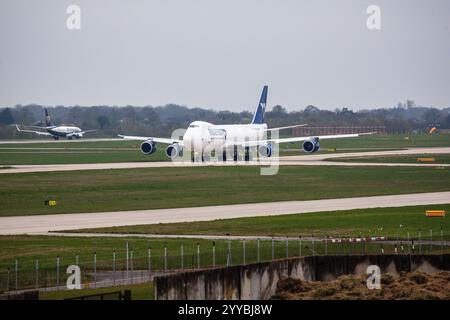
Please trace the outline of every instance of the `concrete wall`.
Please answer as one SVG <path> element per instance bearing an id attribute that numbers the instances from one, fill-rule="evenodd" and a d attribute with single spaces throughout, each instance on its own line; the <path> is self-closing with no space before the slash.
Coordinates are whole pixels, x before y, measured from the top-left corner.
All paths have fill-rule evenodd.
<path id="1" fill-rule="evenodd" d="M 379 266 L 382 273 L 390 272 L 395 274 L 401 271 L 411 271 L 420 270 L 426 272 L 433 272 L 439 270 L 450 270 L 450 254 L 440 255 L 378 255 L 356 256 L 315 256 L 294 258 L 225 268 L 220 268 L 180 273 L 154 278 L 155 290 L 155 298 L 161 300 L 169 300 L 178 299 L 187 300 L 258 299 L 268 299 L 275 293 L 278 280 L 284 277 L 290 277 L 303 280 L 316 281 L 329 281 L 345 274 L 365 274 L 367 266 L 375 264 Z"/>

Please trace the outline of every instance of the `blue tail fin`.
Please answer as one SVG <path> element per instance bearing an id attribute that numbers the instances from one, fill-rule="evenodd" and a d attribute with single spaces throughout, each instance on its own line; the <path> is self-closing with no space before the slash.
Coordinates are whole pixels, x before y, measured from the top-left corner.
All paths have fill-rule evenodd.
<path id="1" fill-rule="evenodd" d="M 49 127 L 50 127 L 54 126 L 52 122 L 51 123 L 51 119 L 50 116 L 46 107 L 44 107 L 45 113 L 46 126 Z"/>
<path id="2" fill-rule="evenodd" d="M 260 98 L 259 103 L 255 111 L 255 113 L 252 121 L 251 124 L 260 124 L 264 123 L 264 114 L 266 105 L 267 97 L 268 87 L 267 85 L 263 87 L 263 90 Z"/>

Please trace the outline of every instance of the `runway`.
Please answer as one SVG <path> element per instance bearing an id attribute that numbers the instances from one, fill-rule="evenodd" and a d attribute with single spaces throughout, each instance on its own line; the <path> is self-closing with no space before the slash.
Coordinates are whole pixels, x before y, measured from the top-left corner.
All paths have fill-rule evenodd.
<path id="1" fill-rule="evenodd" d="M 45 143 L 72 143 L 93 142 L 114 141 L 123 141 L 123 139 L 121 138 L 85 138 L 78 140 L 71 140 L 65 139 L 55 140 L 51 138 L 47 139 L 31 139 L 9 140 L 0 140 L 0 145 L 5 144 L 25 144 L 40 143 L 38 144 Z"/>
<path id="2" fill-rule="evenodd" d="M 307 166 L 382 166 L 392 167 L 394 166 L 419 167 L 450 167 L 450 164 L 420 163 L 382 163 L 358 162 L 348 162 L 326 161 L 328 159 L 352 157 L 387 156 L 421 154 L 446 154 L 450 153 L 450 147 L 438 147 L 434 148 L 413 148 L 401 150 L 344 153 L 326 154 L 315 154 L 296 156 L 287 156 L 270 158 L 260 161 L 253 161 L 245 162 L 241 161 L 235 162 L 231 161 L 223 162 L 207 162 L 203 163 L 199 162 L 194 163 L 188 162 L 167 161 L 141 162 L 105 163 L 79 164 L 32 165 L 14 165 L 0 168 L 0 174 L 11 173 L 24 173 L 65 171 L 90 170 L 124 169 L 139 168 L 156 168 L 179 167 L 223 166 L 234 166 L 238 165 L 243 166 L 274 166 L 278 165 L 283 166 L 294 166 L 298 165 Z"/>
<path id="3" fill-rule="evenodd" d="M 425 193 L 364 197 L 300 201 L 291 201 L 245 204 L 200 207 L 164 209 L 108 212 L 48 215 L 0 217 L 0 235 L 28 234 L 42 234 L 51 231 L 73 230 L 77 229 L 135 225 L 165 223 L 204 221 L 245 217 L 280 215 L 302 213 L 384 207 L 397 207 L 419 205 L 450 203 L 450 192 L 438 192 L 434 193 Z"/>

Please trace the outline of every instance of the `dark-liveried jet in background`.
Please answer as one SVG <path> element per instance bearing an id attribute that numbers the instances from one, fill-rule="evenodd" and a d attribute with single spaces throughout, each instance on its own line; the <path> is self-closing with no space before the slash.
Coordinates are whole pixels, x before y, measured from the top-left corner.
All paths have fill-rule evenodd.
<path id="1" fill-rule="evenodd" d="M 83 131 L 78 127 L 61 125 L 61 126 L 54 125 L 51 121 L 48 111 L 46 107 L 44 107 L 45 113 L 46 127 L 32 126 L 27 126 L 30 128 L 45 130 L 46 131 L 36 131 L 32 130 L 20 129 L 19 125 L 15 124 L 18 131 L 23 132 L 34 133 L 39 135 L 48 136 L 52 136 L 56 141 L 60 138 L 66 138 L 70 140 L 74 138 L 78 139 L 82 138 L 84 134 L 90 132 L 97 131 L 97 129 L 93 130 L 89 130 Z"/>

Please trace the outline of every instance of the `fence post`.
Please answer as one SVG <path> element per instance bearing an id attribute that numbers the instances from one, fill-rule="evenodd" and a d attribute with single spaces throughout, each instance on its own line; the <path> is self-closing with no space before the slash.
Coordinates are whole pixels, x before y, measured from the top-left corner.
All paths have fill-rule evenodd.
<path id="1" fill-rule="evenodd" d="M 419 254 L 423 253 L 422 252 L 422 248 L 421 235 L 421 229 L 419 229 Z"/>
<path id="2" fill-rule="evenodd" d="M 260 240 L 258 237 L 257 242 L 257 261 L 259 264 L 261 260 L 260 257 Z"/>
<path id="3" fill-rule="evenodd" d="M 77 253 L 75 259 L 75 263 L 78 267 L 79 265 L 79 257 Z"/>
<path id="4" fill-rule="evenodd" d="M 10 267 L 8 267 L 7 270 L 7 287 L 6 289 L 8 289 L 5 291 L 9 292 L 10 290 L 9 291 L 10 279 Z"/>
<path id="5" fill-rule="evenodd" d="M 180 256 L 181 260 L 181 270 L 184 270 L 184 249 L 183 244 L 181 244 L 180 252 L 181 258 Z"/>
<path id="6" fill-rule="evenodd" d="M 272 260 L 276 259 L 275 258 L 274 242 L 274 238 L 272 236 L 271 243 L 271 252 Z"/>
<path id="7" fill-rule="evenodd" d="M 213 241 L 212 251 L 213 255 L 213 267 L 215 267 L 216 261 L 216 256 L 215 245 L 215 241 Z"/>
<path id="8" fill-rule="evenodd" d="M 408 250 L 409 255 L 411 252 L 411 247 L 410 238 L 410 234 L 408 230 L 407 235 Z"/>
<path id="9" fill-rule="evenodd" d="M 197 244 L 197 268 L 200 269 L 200 246 L 198 241 Z"/>
<path id="10" fill-rule="evenodd" d="M 300 234 L 299 236 L 299 255 L 301 258 L 302 254 L 302 238 Z"/>
<path id="11" fill-rule="evenodd" d="M 429 245 L 430 249 L 430 254 L 432 251 L 432 243 L 433 239 L 432 228 L 430 228 L 430 247 Z"/>
<path id="12" fill-rule="evenodd" d="M 15 262 L 15 289 L 17 292 L 18 288 L 18 267 L 19 267 L 18 263 L 18 259 L 16 259 Z"/>
<path id="13" fill-rule="evenodd" d="M 57 290 L 59 290 L 60 282 L 60 258 L 58 254 L 56 261 L 56 282 Z"/>
<path id="14" fill-rule="evenodd" d="M 129 244 L 127 240 L 126 245 L 126 281 L 128 284 L 129 276 Z"/>
<path id="15" fill-rule="evenodd" d="M 442 252 L 443 254 L 445 249 L 445 246 L 444 248 L 443 235 L 443 229 L 441 226 L 440 233 L 440 237 L 441 247 L 440 245 Z"/>
<path id="16" fill-rule="evenodd" d="M 148 251 L 148 274 L 150 280 L 151 270 L 151 249 L 149 246 Z"/>
<path id="17" fill-rule="evenodd" d="M 166 273 L 167 269 L 167 246 L 168 245 L 164 244 L 164 270 Z"/>
<path id="18" fill-rule="evenodd" d="M 232 260 L 231 245 L 231 241 L 229 238 L 228 243 L 228 247 L 227 262 L 227 268 L 229 265 L 230 267 L 232 263 L 231 258 Z"/>
<path id="19" fill-rule="evenodd" d="M 40 260 L 36 259 L 35 268 L 36 266 L 35 270 L 36 268 L 36 284 L 35 286 L 37 290 L 39 286 L 39 261 Z"/>
<path id="20" fill-rule="evenodd" d="M 360 231 L 360 236 L 359 236 L 361 243 L 361 255 L 365 254 L 364 253 L 364 240 L 362 236 L 362 234 Z"/>
<path id="21" fill-rule="evenodd" d="M 286 258 L 289 258 L 289 239 L 290 238 L 286 237 Z"/>
<path id="22" fill-rule="evenodd" d="M 325 235 L 325 255 L 327 255 L 328 251 L 327 253 L 328 249 L 327 246 L 328 242 L 328 240 L 327 242 L 328 237 L 329 236 Z"/>
<path id="23" fill-rule="evenodd" d="M 246 262 L 246 242 L 244 238 L 243 240 L 243 263 L 245 266 Z"/>
<path id="24" fill-rule="evenodd" d="M 131 283 L 133 283 L 134 277 L 134 273 L 133 256 L 133 250 L 134 249 L 130 248 L 130 262 L 131 278 Z"/>
<path id="25" fill-rule="evenodd" d="M 93 262 L 94 270 L 94 288 L 97 288 L 97 270 L 96 265 L 97 263 L 96 252 L 94 252 L 94 258 Z"/>
<path id="26" fill-rule="evenodd" d="M 115 287 L 116 283 L 116 252 L 114 248 L 113 253 L 113 284 Z"/>

